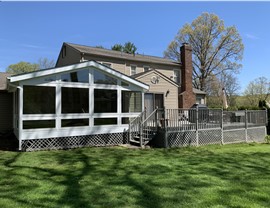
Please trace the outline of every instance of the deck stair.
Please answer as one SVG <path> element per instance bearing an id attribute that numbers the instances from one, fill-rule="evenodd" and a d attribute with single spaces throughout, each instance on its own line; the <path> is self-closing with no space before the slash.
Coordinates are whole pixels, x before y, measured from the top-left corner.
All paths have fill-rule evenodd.
<path id="1" fill-rule="evenodd" d="M 157 126 L 158 128 L 157 121 L 157 113 L 158 109 L 155 109 L 150 115 L 146 117 L 146 110 L 143 112 L 137 117 L 130 122 L 129 127 L 129 143 L 135 145 L 139 145 L 142 147 L 144 147 L 146 145 L 156 136 L 157 132 Z"/>

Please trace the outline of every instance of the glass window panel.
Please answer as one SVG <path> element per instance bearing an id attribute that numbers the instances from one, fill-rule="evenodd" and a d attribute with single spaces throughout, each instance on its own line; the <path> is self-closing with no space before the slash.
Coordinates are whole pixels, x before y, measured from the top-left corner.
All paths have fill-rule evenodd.
<path id="1" fill-rule="evenodd" d="M 88 83 L 89 81 L 89 71 L 87 70 L 80 70 L 82 71 L 78 71 L 66 74 L 61 75 L 61 80 L 64 82 L 73 82 L 84 83 Z"/>
<path id="2" fill-rule="evenodd" d="M 95 89 L 94 92 L 94 113 L 113 113 L 117 112 L 117 91 L 115 90 L 96 89 Z"/>
<path id="3" fill-rule="evenodd" d="M 94 70 L 94 83 L 97 84 L 104 84 L 113 85 L 117 85 L 117 79 L 116 79 L 105 74 L 97 70 Z"/>
<path id="4" fill-rule="evenodd" d="M 24 86 L 23 89 L 23 114 L 55 114 L 55 87 L 32 86 Z"/>
<path id="5" fill-rule="evenodd" d="M 71 88 L 63 87 L 61 88 L 62 100 L 62 113 L 88 113 L 89 111 L 89 89 L 87 88 Z"/>
<path id="6" fill-rule="evenodd" d="M 135 75 L 136 73 L 136 66 L 131 66 L 131 75 Z"/>
<path id="7" fill-rule="evenodd" d="M 149 66 L 144 66 L 144 72 L 150 71 L 148 70 L 150 69 Z"/>
<path id="8" fill-rule="evenodd" d="M 180 82 L 180 70 L 176 69 L 174 70 L 173 71 L 173 81 L 179 84 Z"/>
<path id="9" fill-rule="evenodd" d="M 113 125 L 117 124 L 117 118 L 94 118 L 94 124 L 95 126 L 104 125 Z"/>
<path id="10" fill-rule="evenodd" d="M 55 128 L 55 120 L 26 120 L 28 121 L 23 121 L 23 129 L 30 129 L 45 128 Z"/>
<path id="11" fill-rule="evenodd" d="M 129 84 L 125 82 L 121 81 L 121 86 L 129 86 Z"/>
<path id="12" fill-rule="evenodd" d="M 49 76 L 51 77 L 46 77 L 45 76 L 44 81 L 49 82 L 51 82 L 56 81 L 56 77 L 54 76 Z"/>
<path id="13" fill-rule="evenodd" d="M 89 124 L 89 119 L 62 119 L 61 122 L 61 127 L 69 127 L 84 126 L 88 126 Z"/>
<path id="14" fill-rule="evenodd" d="M 122 124 L 129 124 L 129 122 L 133 119 L 135 118 L 133 117 L 122 117 L 121 121 L 122 119 Z"/>
<path id="15" fill-rule="evenodd" d="M 142 110 L 142 96 L 141 92 L 126 91 L 122 91 L 122 111 L 123 113 L 130 112 L 141 112 Z"/>

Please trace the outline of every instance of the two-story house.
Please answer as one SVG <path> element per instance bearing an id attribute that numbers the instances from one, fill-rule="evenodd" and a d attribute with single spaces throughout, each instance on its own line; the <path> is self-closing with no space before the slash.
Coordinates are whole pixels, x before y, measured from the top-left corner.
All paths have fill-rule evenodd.
<path id="1" fill-rule="evenodd" d="M 184 44 L 181 48 L 181 64 L 172 60 L 157 57 L 135 54 L 129 54 L 121 52 L 73 44 L 63 43 L 55 68 L 48 69 L 22 74 L 7 77 L 3 75 L 4 88 L 0 92 L 1 103 L 5 100 L 1 98 L 9 94 L 5 108 L 5 112 L 9 112 L 9 119 L 0 116 L 0 125 L 7 120 L 14 121 L 9 123 L 19 141 L 19 150 L 28 150 L 70 148 L 84 146 L 99 146 L 123 144 L 127 141 L 127 132 L 129 128 L 129 122 L 140 115 L 146 107 L 146 112 L 151 113 L 155 107 L 175 109 L 180 108 L 190 108 L 195 102 L 204 102 L 205 93 L 192 88 L 192 51 L 190 45 Z"/>
<path id="2" fill-rule="evenodd" d="M 56 67 L 64 66 L 86 61 L 94 60 L 100 63 L 149 85 L 150 89 L 145 95 L 145 106 L 149 113 L 156 107 L 163 108 L 164 106 L 167 108 L 190 108 L 194 103 L 205 104 L 205 97 L 206 93 L 192 87 L 192 50 L 189 45 L 185 44 L 181 47 L 181 63 L 177 62 L 173 60 L 159 57 L 137 54 L 132 54 L 100 48 L 68 43 L 63 43 L 62 47 L 57 60 Z"/>

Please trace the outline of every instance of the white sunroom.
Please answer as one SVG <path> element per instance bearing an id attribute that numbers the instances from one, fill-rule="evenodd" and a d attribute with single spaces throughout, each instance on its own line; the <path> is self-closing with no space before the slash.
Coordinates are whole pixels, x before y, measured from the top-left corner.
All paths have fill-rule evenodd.
<path id="1" fill-rule="evenodd" d="M 100 146 L 121 144 L 125 143 L 125 133 L 128 128 L 128 124 L 130 119 L 138 116 L 144 108 L 144 93 L 149 89 L 148 85 L 131 78 L 108 67 L 93 61 L 89 61 L 68 66 L 37 71 L 35 72 L 12 76 L 8 78 L 8 90 L 14 94 L 13 105 L 13 121 L 14 133 L 19 141 L 19 150 L 28 151 L 42 149 L 56 149 L 86 146 Z"/>

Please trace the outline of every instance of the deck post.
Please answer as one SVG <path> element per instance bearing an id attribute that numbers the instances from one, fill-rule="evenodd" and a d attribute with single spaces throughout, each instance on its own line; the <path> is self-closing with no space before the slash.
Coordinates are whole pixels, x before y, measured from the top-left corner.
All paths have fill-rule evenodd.
<path id="1" fill-rule="evenodd" d="M 246 108 L 245 113 L 245 140 L 247 144 L 248 142 L 248 135 L 247 131 L 248 125 L 248 112 Z"/>
<path id="2" fill-rule="evenodd" d="M 195 113 L 196 117 L 196 145 L 198 148 L 199 144 L 199 131 L 198 133 L 199 125 L 199 110 L 197 105 L 196 107 L 196 115 Z"/>
<path id="3" fill-rule="evenodd" d="M 221 109 L 221 118 L 220 123 L 221 121 L 220 125 L 221 123 L 221 144 L 224 145 L 224 137 L 223 124 L 223 109 Z"/>
<path id="4" fill-rule="evenodd" d="M 19 145 L 18 150 L 21 151 L 22 151 L 22 142 L 23 123 L 22 119 L 23 111 L 23 88 L 21 85 L 17 88 L 19 89 L 18 93 L 19 91 L 18 103 L 19 101 L 20 105 L 18 105 L 18 135 Z"/>
<path id="5" fill-rule="evenodd" d="M 139 138 L 140 140 L 140 146 L 142 149 L 143 145 L 143 123 L 145 115 L 146 110 L 145 112 L 144 110 L 143 116 L 142 114 L 140 121 L 139 122 L 139 126 L 140 130 L 139 128 L 140 134 Z"/>
<path id="6" fill-rule="evenodd" d="M 165 137 L 165 148 L 168 148 L 168 143 L 167 128 L 167 111 L 165 106 L 164 109 L 164 123 Z"/>
<path id="7" fill-rule="evenodd" d="M 131 125 L 129 120 L 129 124 L 128 135 L 128 139 L 127 143 L 130 144 L 131 134 Z"/>

